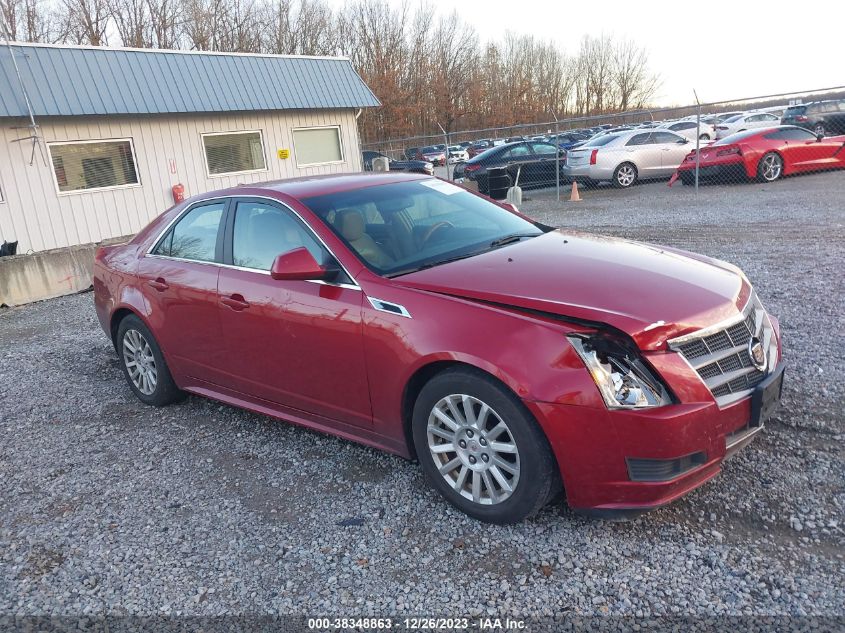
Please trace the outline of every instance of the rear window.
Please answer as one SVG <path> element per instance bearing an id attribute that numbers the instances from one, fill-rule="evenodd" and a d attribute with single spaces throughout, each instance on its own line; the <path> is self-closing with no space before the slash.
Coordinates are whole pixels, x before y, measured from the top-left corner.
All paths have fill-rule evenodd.
<path id="1" fill-rule="evenodd" d="M 599 147 L 604 146 L 620 137 L 616 134 L 607 134 L 589 141 L 580 147 Z"/>
<path id="2" fill-rule="evenodd" d="M 753 129 L 736 133 L 728 136 L 713 143 L 714 146 L 723 145 L 727 145 L 739 142 L 749 137 L 757 135 L 762 132 L 758 129 Z"/>
<path id="3" fill-rule="evenodd" d="M 422 153 L 435 153 L 439 151 L 442 151 L 437 148 L 438 147 L 430 146 L 426 146 L 428 147 L 424 147 L 420 150 L 421 152 Z"/>
<path id="4" fill-rule="evenodd" d="M 791 106 L 787 108 L 784 114 L 785 117 L 802 115 L 805 114 L 807 107 L 806 105 L 801 105 L 799 106 Z"/>

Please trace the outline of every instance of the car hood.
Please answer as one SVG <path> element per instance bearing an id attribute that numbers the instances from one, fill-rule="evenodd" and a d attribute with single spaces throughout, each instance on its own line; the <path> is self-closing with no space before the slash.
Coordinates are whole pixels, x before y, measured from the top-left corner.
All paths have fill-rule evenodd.
<path id="1" fill-rule="evenodd" d="M 738 268 L 721 261 L 666 247 L 659 247 L 616 238 L 558 230 L 479 255 L 394 278 L 395 282 L 412 288 L 525 310 L 536 311 L 574 320 L 605 324 L 627 333 L 644 350 L 664 348 L 667 340 L 717 323 L 738 314 L 750 295 L 751 288 Z"/>

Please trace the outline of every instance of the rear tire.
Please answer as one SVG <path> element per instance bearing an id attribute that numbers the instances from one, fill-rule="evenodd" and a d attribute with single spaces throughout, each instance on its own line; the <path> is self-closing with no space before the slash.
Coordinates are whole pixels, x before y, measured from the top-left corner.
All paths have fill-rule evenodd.
<path id="1" fill-rule="evenodd" d="M 710 135 L 706 133 L 704 133 L 699 136 L 699 140 L 708 141 L 710 140 Z"/>
<path id="2" fill-rule="evenodd" d="M 184 393 L 179 390 L 174 381 L 158 344 L 151 332 L 139 317 L 133 314 L 125 317 L 119 324 L 116 337 L 116 346 L 126 380 L 132 390 L 139 399 L 146 404 L 158 407 L 167 405 L 184 398 Z"/>
<path id="3" fill-rule="evenodd" d="M 561 488 L 557 466 L 545 436 L 530 413 L 516 396 L 492 377 L 478 370 L 461 367 L 447 370 L 435 376 L 422 389 L 414 406 L 412 424 L 414 446 L 422 468 L 431 485 L 454 506 L 466 514 L 482 521 L 498 524 L 516 523 L 538 512 Z"/>
<path id="4" fill-rule="evenodd" d="M 612 182 L 613 186 L 617 188 L 628 188 L 634 185 L 637 181 L 638 175 L 636 166 L 628 162 L 618 165 L 614 172 Z"/>
<path id="5" fill-rule="evenodd" d="M 773 182 L 777 180 L 782 176 L 784 165 L 782 157 L 775 152 L 768 152 L 759 160 L 757 171 L 757 179 L 761 182 Z"/>
<path id="6" fill-rule="evenodd" d="M 684 186 L 693 186 L 695 183 L 695 179 L 694 175 L 686 172 L 682 172 L 679 174 L 679 178 Z"/>

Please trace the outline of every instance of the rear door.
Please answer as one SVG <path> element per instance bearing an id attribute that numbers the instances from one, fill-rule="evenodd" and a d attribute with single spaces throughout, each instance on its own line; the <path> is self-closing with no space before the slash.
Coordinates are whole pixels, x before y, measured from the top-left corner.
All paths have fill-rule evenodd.
<path id="1" fill-rule="evenodd" d="M 536 158 L 527 143 L 521 143 L 508 148 L 501 157 L 501 159 L 508 170 L 512 183 L 516 182 L 517 174 L 520 174 L 519 182 L 526 184 L 532 183 L 532 172 L 530 165 Z M 500 165 L 490 165 L 495 167 Z"/>
<path id="2" fill-rule="evenodd" d="M 220 326 L 217 305 L 217 285 L 222 255 L 223 220 L 228 206 L 228 199 L 217 199 L 198 203 L 187 209 L 139 262 L 138 275 L 143 293 L 149 303 L 150 322 L 154 333 L 174 371 L 182 375 L 217 384 L 225 383 L 225 353 L 220 343 Z"/>
<path id="3" fill-rule="evenodd" d="M 644 132 L 633 136 L 627 141 L 624 152 L 627 156 L 627 162 L 633 162 L 637 168 L 639 178 L 644 179 L 660 177 L 662 168 L 662 161 L 661 148 L 656 144 L 655 133 L 651 132 Z M 626 162 L 626 158 L 619 162 Z"/>
<path id="4" fill-rule="evenodd" d="M 558 151 L 555 145 L 543 142 L 533 142 L 531 147 L 536 158 L 535 163 L 531 166 L 532 176 L 532 181 L 536 184 L 548 185 L 555 184 L 556 180 L 555 174 L 557 165 Z"/>

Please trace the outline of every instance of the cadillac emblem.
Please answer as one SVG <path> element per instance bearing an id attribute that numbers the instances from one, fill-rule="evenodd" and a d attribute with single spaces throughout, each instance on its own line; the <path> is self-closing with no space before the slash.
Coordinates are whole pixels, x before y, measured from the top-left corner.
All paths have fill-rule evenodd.
<path id="1" fill-rule="evenodd" d="M 749 342 L 748 349 L 748 353 L 755 368 L 761 372 L 765 372 L 767 367 L 767 360 L 765 350 L 761 342 L 758 338 L 754 337 Z"/>

